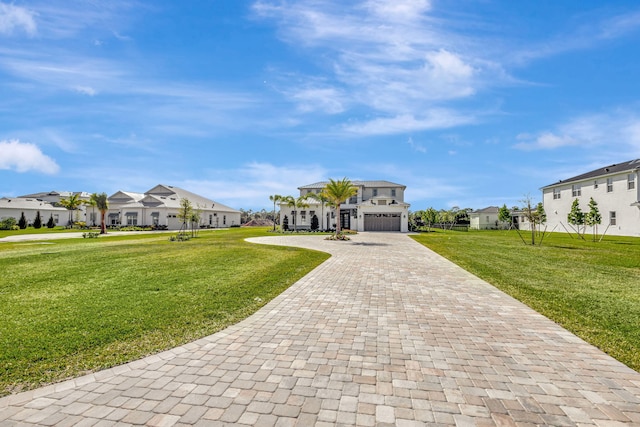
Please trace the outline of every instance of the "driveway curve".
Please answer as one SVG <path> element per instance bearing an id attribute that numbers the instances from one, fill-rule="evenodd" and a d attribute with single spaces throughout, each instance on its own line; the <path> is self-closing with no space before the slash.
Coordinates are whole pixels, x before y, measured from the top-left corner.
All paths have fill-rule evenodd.
<path id="1" fill-rule="evenodd" d="M 640 425 L 640 375 L 534 311 L 402 234 L 360 233 L 347 242 L 324 240 L 323 236 L 277 236 L 249 239 L 256 243 L 302 247 L 328 252 L 333 256 L 249 318 L 218 333 L 170 351 L 81 378 L 0 399 L 0 426 L 58 425 L 148 425 L 152 426 L 209 425 L 309 426 L 313 425 L 390 426 L 456 425 L 461 426 L 597 426 Z"/>

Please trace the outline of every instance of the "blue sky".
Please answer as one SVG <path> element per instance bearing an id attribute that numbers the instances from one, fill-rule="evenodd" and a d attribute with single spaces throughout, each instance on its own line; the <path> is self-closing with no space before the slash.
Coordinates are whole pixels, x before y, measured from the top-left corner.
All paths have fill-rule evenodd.
<path id="1" fill-rule="evenodd" d="M 540 187 L 595 168 L 640 157 L 640 5 L 637 1 L 541 0 L 295 0 L 184 0 L 112 0 L 107 2 L 82 0 L 0 0 L 0 196 L 16 196 L 40 191 L 143 192 L 160 183 L 178 186 L 239 209 L 270 209 L 269 194 L 295 195 L 299 186 L 331 178 L 382 179 L 404 184 L 411 209 L 516 205 L 527 195 L 539 201 Z"/>

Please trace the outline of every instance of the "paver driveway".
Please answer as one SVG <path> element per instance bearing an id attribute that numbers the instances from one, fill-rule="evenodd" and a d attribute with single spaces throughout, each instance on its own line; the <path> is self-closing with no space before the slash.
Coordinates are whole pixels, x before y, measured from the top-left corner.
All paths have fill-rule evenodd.
<path id="1" fill-rule="evenodd" d="M 361 234 L 349 242 L 326 241 L 320 236 L 266 237 L 255 242 L 300 246 L 330 252 L 333 256 L 257 313 L 237 325 L 193 343 L 133 363 L 49 387 L 0 399 L 0 425 L 234 425 L 352 425 L 367 426 L 458 425 L 465 426 L 554 425 L 607 426 L 640 424 L 640 375 L 479 279 L 447 261 L 402 234 Z"/>

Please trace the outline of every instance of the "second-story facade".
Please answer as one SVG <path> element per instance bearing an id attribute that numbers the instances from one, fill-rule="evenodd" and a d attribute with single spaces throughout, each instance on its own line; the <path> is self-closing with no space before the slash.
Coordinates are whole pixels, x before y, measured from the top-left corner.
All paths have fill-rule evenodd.
<path id="1" fill-rule="evenodd" d="M 568 223 L 567 218 L 574 200 L 578 200 L 581 211 L 586 214 L 589 210 L 589 204 L 591 197 L 596 202 L 602 221 L 598 228 L 598 232 L 611 235 L 640 236 L 640 187 L 639 182 L 640 158 L 599 168 L 583 174 L 560 181 L 542 188 L 544 206 L 547 217 L 547 229 L 561 232 L 574 232 Z"/>

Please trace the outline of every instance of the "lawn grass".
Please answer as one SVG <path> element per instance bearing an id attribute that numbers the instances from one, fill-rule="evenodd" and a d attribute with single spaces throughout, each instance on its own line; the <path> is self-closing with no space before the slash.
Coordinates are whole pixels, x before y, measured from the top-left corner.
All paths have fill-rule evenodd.
<path id="1" fill-rule="evenodd" d="M 57 233 L 80 232 L 89 230 L 76 229 L 68 228 L 61 226 L 57 226 L 50 229 L 46 227 L 42 227 L 38 229 L 32 227 L 28 227 L 24 229 L 14 230 L 0 230 L 0 238 L 16 235 L 36 234 Z"/>
<path id="2" fill-rule="evenodd" d="M 328 254 L 294 248 L 258 245 L 245 242 L 244 238 L 269 234 L 265 228 L 202 231 L 197 238 L 184 242 L 169 242 L 168 234 L 101 237 L 97 239 L 70 239 L 42 242 L 0 243 L 0 352 L 0 396 L 25 390 L 120 364 L 192 341 L 220 330 L 247 317 L 327 258 Z"/>
<path id="3" fill-rule="evenodd" d="M 600 242 L 572 238 L 567 234 L 553 233 L 546 236 L 541 246 L 525 246 L 515 231 L 481 231 L 464 233 L 447 231 L 427 233 L 414 236 L 417 241 L 526 304 L 635 370 L 640 371 L 640 238 L 607 236 Z"/>

